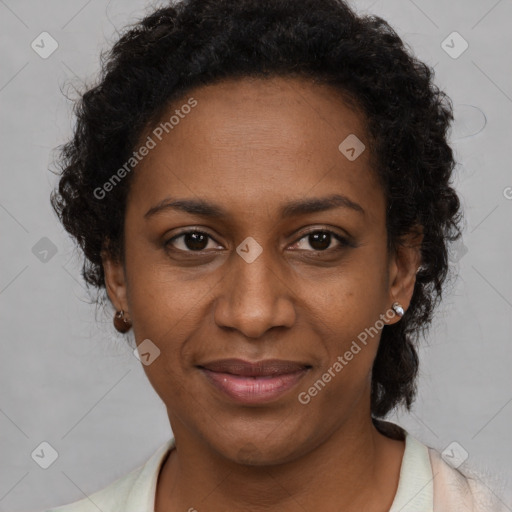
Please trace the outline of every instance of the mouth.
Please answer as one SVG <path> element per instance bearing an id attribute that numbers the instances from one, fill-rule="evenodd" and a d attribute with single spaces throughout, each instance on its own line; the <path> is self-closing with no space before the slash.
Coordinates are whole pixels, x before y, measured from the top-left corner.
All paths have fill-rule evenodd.
<path id="1" fill-rule="evenodd" d="M 297 385 L 312 366 L 305 363 L 275 359 L 259 361 L 254 363 L 238 359 L 223 359 L 196 366 L 205 376 L 209 384 L 226 396 L 235 401 L 247 404 L 259 404 L 275 400 Z"/>

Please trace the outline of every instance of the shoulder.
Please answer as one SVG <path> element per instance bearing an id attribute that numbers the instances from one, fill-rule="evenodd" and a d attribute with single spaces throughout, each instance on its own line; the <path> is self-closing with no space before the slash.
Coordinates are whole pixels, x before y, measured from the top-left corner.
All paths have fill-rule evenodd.
<path id="1" fill-rule="evenodd" d="M 105 512 L 143 512 L 147 510 L 153 510 L 157 480 L 162 463 L 175 445 L 174 436 L 157 449 L 149 459 L 142 465 L 116 480 L 106 487 L 80 500 L 45 511 L 46 512 L 98 512 L 98 510 Z"/>
<path id="2" fill-rule="evenodd" d="M 447 463 L 439 452 L 433 448 L 427 447 L 432 468 L 434 497 L 434 511 L 439 512 L 450 512 L 454 510 L 461 512 L 506 512 L 511 510 L 505 505 L 510 496 L 506 496 L 508 483 L 499 477 L 488 472 L 479 472 L 468 467 L 456 468 Z"/>
<path id="3" fill-rule="evenodd" d="M 465 462 L 460 465 L 454 463 L 450 464 L 450 458 L 443 452 L 444 456 L 434 448 L 425 444 L 398 425 L 380 421 L 376 425 L 378 429 L 390 437 L 397 439 L 406 438 L 406 448 L 403 458 L 398 491 L 395 499 L 397 511 L 413 510 L 415 512 L 422 510 L 441 512 L 511 512 L 512 494 L 511 483 L 505 476 L 499 475 L 487 468 L 476 468 Z"/>
<path id="4" fill-rule="evenodd" d="M 142 470 L 142 466 L 116 480 L 105 488 L 98 491 L 83 499 L 72 503 L 48 510 L 45 512 L 98 512 L 99 509 L 105 512 L 110 512 L 116 510 L 120 510 L 120 506 L 124 505 L 133 486 L 139 477 Z"/>

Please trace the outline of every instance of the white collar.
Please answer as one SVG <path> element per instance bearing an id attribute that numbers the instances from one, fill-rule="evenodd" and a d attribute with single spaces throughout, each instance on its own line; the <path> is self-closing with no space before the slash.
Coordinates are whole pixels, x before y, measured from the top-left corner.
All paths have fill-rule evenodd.
<path id="1" fill-rule="evenodd" d="M 433 474 L 428 450 L 427 446 L 423 444 L 406 432 L 405 437 L 406 445 L 401 465 L 399 481 L 397 492 L 389 512 L 433 512 Z"/>
<path id="2" fill-rule="evenodd" d="M 80 501 L 59 507 L 47 512 L 97 512 L 98 508 L 105 512 L 120 510 L 124 512 L 154 512 L 157 482 L 161 467 L 170 451 L 175 447 L 175 440 L 172 436 L 148 459 L 146 463 L 118 479 L 105 488 Z M 433 481 L 431 465 L 427 447 L 404 431 L 406 444 L 401 466 L 398 488 L 390 512 L 433 512 Z"/>
<path id="3" fill-rule="evenodd" d="M 398 488 L 389 512 L 433 512 L 433 475 L 427 447 L 405 431 L 405 440 L 406 444 L 401 465 Z M 157 479 L 161 466 L 170 450 L 174 448 L 175 443 L 174 436 L 161 446 L 143 467 L 127 499 L 125 511 L 130 512 L 153 511 L 156 492 Z"/>

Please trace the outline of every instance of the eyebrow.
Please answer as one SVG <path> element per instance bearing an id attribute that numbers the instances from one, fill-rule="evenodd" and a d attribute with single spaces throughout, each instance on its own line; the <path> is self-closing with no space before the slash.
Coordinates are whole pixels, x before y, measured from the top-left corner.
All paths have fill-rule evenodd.
<path id="1" fill-rule="evenodd" d="M 333 194 L 329 196 L 321 198 L 309 198 L 290 202 L 281 207 L 280 212 L 281 218 L 287 218 L 295 216 L 324 211 L 336 208 L 344 208 L 352 210 L 364 215 L 366 213 L 362 206 L 343 195 L 339 194 Z M 171 209 L 179 210 L 193 215 L 221 219 L 229 218 L 229 213 L 222 207 L 216 204 L 199 199 L 180 199 L 166 198 L 151 208 L 144 214 L 144 218 L 148 219 L 157 214 L 165 211 Z"/>

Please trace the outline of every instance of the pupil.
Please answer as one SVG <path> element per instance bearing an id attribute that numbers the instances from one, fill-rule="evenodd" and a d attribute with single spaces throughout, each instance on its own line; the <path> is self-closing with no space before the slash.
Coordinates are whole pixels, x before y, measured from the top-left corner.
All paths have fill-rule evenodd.
<path id="1" fill-rule="evenodd" d="M 310 244 L 314 249 L 319 250 L 325 249 L 329 247 L 331 241 L 331 237 L 330 233 L 324 232 L 319 233 L 315 233 L 310 235 L 309 234 Z"/>
<path id="2" fill-rule="evenodd" d="M 185 236 L 185 244 L 188 249 L 195 250 L 202 250 L 206 247 L 207 243 L 207 236 L 203 233 L 187 233 Z"/>
<path id="3" fill-rule="evenodd" d="M 185 244 L 189 250 L 202 250 L 206 247 L 207 243 L 207 236 L 203 233 L 189 233 L 185 235 Z M 311 246 L 316 250 L 323 250 L 329 247 L 331 241 L 331 237 L 330 233 L 326 232 L 322 232 L 318 233 L 314 233 L 309 235 L 309 241 Z"/>

